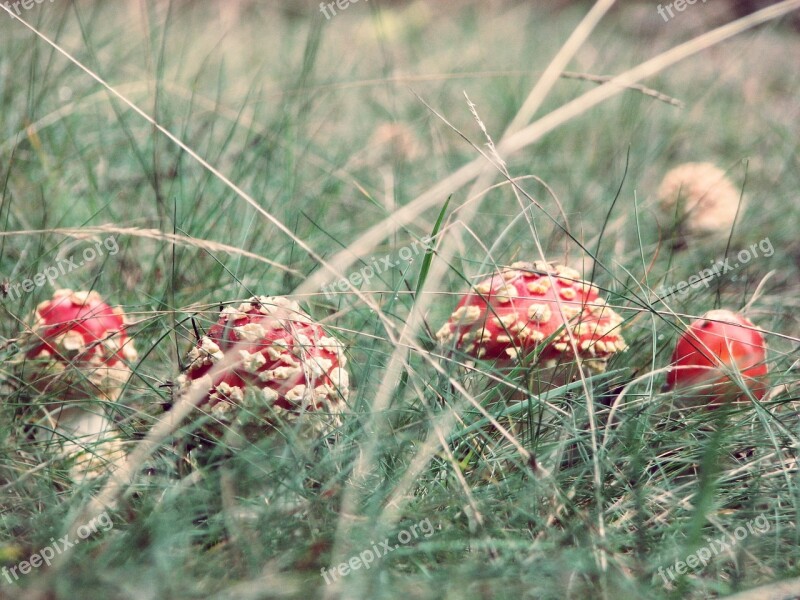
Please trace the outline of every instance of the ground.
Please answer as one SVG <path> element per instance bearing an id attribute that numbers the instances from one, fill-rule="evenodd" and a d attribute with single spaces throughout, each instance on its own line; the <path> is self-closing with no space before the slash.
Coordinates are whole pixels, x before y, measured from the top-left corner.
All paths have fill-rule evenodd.
<path id="1" fill-rule="evenodd" d="M 0 272 L 5 279 L 0 320 L 0 440 L 0 598 L 717 598 L 796 576 L 799 555 L 796 391 L 798 279 L 800 37 L 789 19 L 773 20 L 721 41 L 702 36 L 734 18 L 719 4 L 694 3 L 665 21 L 654 2 L 619 3 L 553 72 L 548 67 L 590 10 L 591 3 L 483 2 L 356 2 L 322 10 L 318 3 L 51 2 L 16 6 L 27 24 L 0 13 Z M 255 295 L 290 295 L 346 345 L 351 388 L 347 408 L 329 437 L 300 436 L 288 425 L 186 458 L 186 438 L 197 415 L 165 428 L 180 372 L 197 335 L 216 322 L 220 305 Z M 132 483 L 74 482 L 59 461 L 32 453 L 20 415 L 37 397 L 19 374 L 18 340 L 36 306 L 58 288 L 93 289 L 128 313 L 139 358 L 119 400 L 86 399 L 113 417 L 130 452 L 139 450 Z M 436 345 L 435 334 L 465 292 L 499 265 L 544 258 L 576 268 L 622 316 L 627 350 L 612 358 L 604 374 L 590 373 L 542 398 L 508 386 L 525 383 L 519 369 L 508 378 L 490 362 L 473 363 Z M 662 390 L 674 342 L 692 319 L 719 306 L 743 312 L 764 331 L 769 345 L 770 389 L 765 399 L 718 410 L 672 410 L 675 394 Z M 711 162 L 723 169 L 744 200 L 734 225 L 716 235 L 680 233 L 674 215 L 658 210 L 657 189 L 666 171 L 684 162 Z M 684 292 L 680 283 L 725 259 L 734 267 Z M 602 86 L 608 79 L 660 56 L 640 81 Z M 52 564 L 19 570 L 48 547 L 60 558 Z M 688 52 L 678 61 L 665 54 L 682 43 Z M 497 414 L 507 403 L 520 401 L 512 414 Z"/>

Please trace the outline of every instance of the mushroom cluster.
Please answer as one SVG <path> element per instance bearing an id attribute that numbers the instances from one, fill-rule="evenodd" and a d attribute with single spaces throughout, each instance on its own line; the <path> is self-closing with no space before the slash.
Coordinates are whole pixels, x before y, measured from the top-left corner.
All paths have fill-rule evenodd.
<path id="1" fill-rule="evenodd" d="M 693 322 L 677 343 L 671 359 L 671 367 L 667 379 L 666 389 L 679 391 L 684 403 L 692 406 L 703 405 L 713 408 L 725 403 L 746 401 L 748 397 L 747 390 L 759 401 L 763 398 L 767 390 L 768 369 L 765 339 L 760 330 L 746 317 L 728 310 L 712 310 Z"/>
<path id="2" fill-rule="evenodd" d="M 107 305 L 96 291 L 76 291 L 61 289 L 56 291 L 51 299 L 39 304 L 32 317 L 33 325 L 18 339 L 23 352 L 15 367 L 17 378 L 37 392 L 37 396 L 22 412 L 25 426 L 37 447 L 72 463 L 71 472 L 73 479 L 92 478 L 118 465 L 124 454 L 115 426 L 104 412 L 103 403 L 117 400 L 131 373 L 129 363 L 136 360 L 137 354 L 133 341 L 128 338 L 126 317 L 120 308 Z"/>
<path id="3" fill-rule="evenodd" d="M 198 432 L 201 442 L 222 439 L 227 429 L 234 425 L 240 426 L 255 425 L 256 430 L 262 433 L 284 419 L 293 421 L 302 415 L 317 433 L 328 430 L 339 423 L 338 416 L 346 405 L 349 392 L 349 378 L 343 344 L 329 334 L 293 301 L 283 297 L 254 297 L 237 307 L 229 306 L 222 310 L 218 320 L 190 351 L 188 367 L 178 382 L 183 394 L 195 383 L 207 391 L 197 406 L 209 417 Z"/>
<path id="4" fill-rule="evenodd" d="M 599 296 L 597 287 L 581 279 L 578 272 L 569 267 L 538 261 L 514 263 L 474 286 L 460 301 L 448 320 L 437 333 L 438 343 L 479 359 L 494 360 L 503 365 L 525 358 L 533 351 L 537 365 L 549 367 L 568 362 L 580 362 L 600 373 L 614 354 L 625 350 L 627 346 L 620 332 L 622 318 Z"/>

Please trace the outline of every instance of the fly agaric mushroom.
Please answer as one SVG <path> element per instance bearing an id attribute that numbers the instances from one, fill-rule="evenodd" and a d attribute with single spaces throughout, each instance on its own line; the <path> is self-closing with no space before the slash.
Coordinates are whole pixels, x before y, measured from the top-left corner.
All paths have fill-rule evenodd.
<path id="1" fill-rule="evenodd" d="M 51 300 L 40 303 L 34 313 L 35 324 L 21 339 L 25 354 L 23 380 L 43 394 L 57 395 L 59 401 L 81 399 L 97 396 L 113 401 L 118 398 L 131 373 L 128 363 L 137 360 L 136 349 L 126 333 L 126 318 L 121 308 L 107 305 L 96 291 L 74 291 L 67 289 L 56 290 Z"/>
<path id="2" fill-rule="evenodd" d="M 128 363 L 137 359 L 136 349 L 126 333 L 126 319 L 122 309 L 107 305 L 96 291 L 77 291 L 59 289 L 50 300 L 40 303 L 34 313 L 34 324 L 19 340 L 23 352 L 16 362 L 18 379 L 41 395 L 23 410 L 26 429 L 37 447 L 49 453 L 55 446 L 57 455 L 72 462 L 73 479 L 94 478 L 109 466 L 116 467 L 124 455 L 113 424 L 104 414 L 102 406 L 90 400 L 116 401 L 131 373 Z"/>
<path id="3" fill-rule="evenodd" d="M 253 417 L 263 432 L 263 423 L 273 427 L 281 417 L 293 421 L 301 415 L 310 421 L 315 432 L 321 432 L 339 423 L 338 415 L 345 407 L 349 392 L 349 378 L 343 344 L 329 334 L 293 301 L 283 297 L 254 297 L 235 308 L 230 306 L 223 309 L 218 320 L 189 353 L 190 364 L 178 382 L 184 392 L 198 380 L 208 391 L 197 406 L 212 418 L 202 429 L 201 438 L 220 439 L 226 428 L 232 425 L 247 425 L 248 417 Z M 219 364 L 222 370 L 212 378 L 212 369 Z M 320 418 L 310 418 L 312 413 Z"/>
<path id="4" fill-rule="evenodd" d="M 747 396 L 741 386 L 738 376 L 730 377 L 731 370 L 739 373 L 742 381 L 756 399 L 761 400 L 767 391 L 768 366 L 766 360 L 766 342 L 760 330 L 747 318 L 729 310 L 711 310 L 694 322 L 678 341 L 671 360 L 672 367 L 667 376 L 667 390 L 675 389 L 685 392 L 692 387 L 692 397 L 687 399 L 689 404 L 707 403 L 711 408 L 727 402 L 743 401 Z"/>
<path id="5" fill-rule="evenodd" d="M 725 172 L 711 163 L 685 163 L 674 168 L 665 175 L 658 189 L 658 196 L 661 209 L 666 215 L 680 219 L 680 230 L 690 234 L 719 234 L 728 233 L 734 224 L 740 202 L 740 193 L 726 176 Z"/>
<path id="6" fill-rule="evenodd" d="M 533 263 L 517 262 L 478 284 L 460 300 L 455 310 L 436 336 L 441 345 L 450 346 L 478 359 L 496 360 L 500 365 L 507 365 L 534 350 L 538 351 L 537 365 L 552 369 L 560 364 L 580 361 L 598 373 L 604 371 L 609 357 L 627 348 L 619 329 L 623 319 L 599 295 L 595 286 L 581 279 L 578 272 L 568 267 L 538 261 Z"/>

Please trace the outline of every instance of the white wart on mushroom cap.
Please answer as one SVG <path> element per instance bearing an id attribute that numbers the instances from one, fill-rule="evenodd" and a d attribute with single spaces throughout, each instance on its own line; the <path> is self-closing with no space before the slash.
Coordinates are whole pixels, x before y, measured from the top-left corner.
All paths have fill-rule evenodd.
<path id="1" fill-rule="evenodd" d="M 199 405 L 214 421 L 205 433 L 210 437 L 217 438 L 221 435 L 221 427 L 242 421 L 241 409 L 260 420 L 272 424 L 280 418 L 293 419 L 304 413 L 328 414 L 332 423 L 337 422 L 336 415 L 345 408 L 349 393 L 349 375 L 346 369 L 347 361 L 342 343 L 330 335 L 293 301 L 285 297 L 254 297 L 237 307 L 230 306 L 223 309 L 218 320 L 189 353 L 190 364 L 180 379 L 180 387 L 186 391 L 191 383 L 200 380 L 209 388 Z M 211 369 L 224 361 L 226 367 L 211 380 Z"/>
<path id="2" fill-rule="evenodd" d="M 595 370 L 603 371 L 610 356 L 628 348 L 619 330 L 623 319 L 599 295 L 595 286 L 581 279 L 578 272 L 568 267 L 539 261 L 514 263 L 478 284 L 463 297 L 448 320 L 437 333 L 439 343 L 480 359 L 506 361 L 527 355 L 535 349 L 540 349 L 539 362 L 548 366 L 560 362 L 575 361 L 571 336 L 577 348 L 577 357 Z"/>

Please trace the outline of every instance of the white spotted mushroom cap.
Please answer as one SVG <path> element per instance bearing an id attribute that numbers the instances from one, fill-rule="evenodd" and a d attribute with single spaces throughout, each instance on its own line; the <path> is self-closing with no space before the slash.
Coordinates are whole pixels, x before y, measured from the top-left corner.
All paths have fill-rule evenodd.
<path id="1" fill-rule="evenodd" d="M 52 298 L 39 304 L 33 316 L 34 323 L 31 329 L 20 337 L 25 356 L 17 362 L 19 378 L 40 392 L 59 401 L 99 397 L 116 401 L 131 372 L 128 364 L 137 359 L 137 353 L 132 340 L 128 338 L 126 331 L 127 322 L 122 308 L 107 305 L 96 291 L 73 291 L 69 289 L 60 289 L 55 292 Z"/>
<path id="2" fill-rule="evenodd" d="M 586 365 L 602 372 L 610 356 L 627 348 L 620 331 L 622 319 L 599 295 L 596 287 L 581 279 L 578 272 L 568 267 L 539 262 L 516 262 L 478 284 L 463 297 L 448 320 L 437 333 L 438 342 L 480 359 L 506 361 L 525 356 L 535 349 L 540 349 L 539 363 L 547 365 L 576 359 L 570 335 L 578 351 L 578 358 L 586 361 Z"/>
<path id="3" fill-rule="evenodd" d="M 661 211 L 672 218 L 677 217 L 686 231 L 693 234 L 708 233 L 728 233 L 733 226 L 740 203 L 740 190 L 733 185 L 722 170 L 709 162 L 699 163 L 690 162 L 679 165 L 668 172 L 664 177 L 658 189 L 658 195 Z"/>
<path id="4" fill-rule="evenodd" d="M 338 423 L 337 415 L 345 408 L 349 393 L 349 376 L 346 366 L 347 361 L 342 343 L 330 335 L 293 301 L 283 297 L 254 297 L 237 307 L 229 306 L 223 309 L 217 321 L 189 353 L 190 364 L 180 379 L 180 386 L 185 391 L 195 381 L 207 379 L 208 393 L 198 406 L 212 417 L 211 424 L 203 429 L 206 436 L 217 439 L 222 435 L 222 428 L 252 417 L 266 424 L 274 424 L 280 417 L 292 420 L 301 414 L 310 413 L 320 416 L 330 424 Z M 231 362 L 212 381 L 210 373 L 214 366 L 226 360 Z"/>

